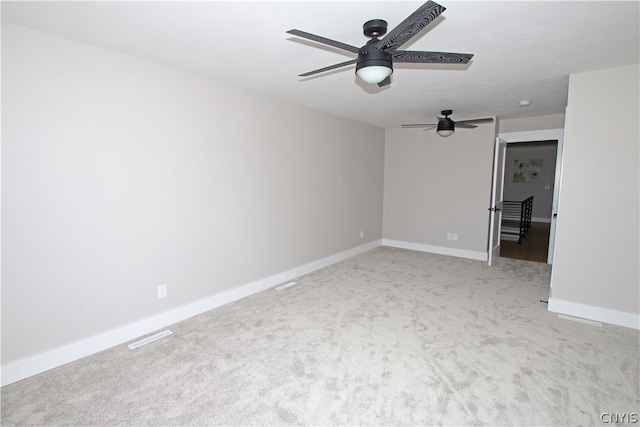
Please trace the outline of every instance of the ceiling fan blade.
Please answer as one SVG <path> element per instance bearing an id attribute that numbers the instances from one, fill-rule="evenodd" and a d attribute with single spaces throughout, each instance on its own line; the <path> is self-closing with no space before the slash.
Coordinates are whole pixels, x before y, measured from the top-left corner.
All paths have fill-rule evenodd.
<path id="1" fill-rule="evenodd" d="M 438 125 L 436 124 L 404 124 L 400 126 L 403 128 L 421 128 L 426 127 L 429 129 L 434 127 Z"/>
<path id="2" fill-rule="evenodd" d="M 355 59 L 348 61 L 342 63 L 336 64 L 330 66 L 315 70 L 302 74 L 299 75 L 299 77 L 305 77 L 331 70 L 350 65 L 356 64 L 358 60 Z"/>
<path id="3" fill-rule="evenodd" d="M 389 85 L 391 83 L 391 79 L 390 76 L 387 76 L 382 82 L 378 83 L 379 88 L 380 87 L 383 87 Z"/>
<path id="4" fill-rule="evenodd" d="M 469 62 L 473 56 L 472 54 L 441 52 L 421 51 L 395 51 L 392 55 L 394 61 L 400 63 L 454 63 L 465 64 Z"/>
<path id="5" fill-rule="evenodd" d="M 492 118 L 483 118 L 479 119 L 473 119 L 458 121 L 455 122 L 457 126 L 459 124 L 472 123 L 483 123 L 492 122 L 495 120 Z"/>
<path id="6" fill-rule="evenodd" d="M 446 8 L 432 1 L 428 1 L 420 7 L 385 36 L 376 46 L 377 48 L 391 53 L 405 43 L 424 28 L 442 13 Z"/>
<path id="7" fill-rule="evenodd" d="M 359 48 L 357 47 L 316 35 L 295 29 L 287 31 L 287 33 L 310 40 L 334 47 L 354 53 L 359 53 Z"/>
<path id="8" fill-rule="evenodd" d="M 475 128 L 478 126 L 467 123 L 455 122 L 455 127 L 460 128 Z"/>

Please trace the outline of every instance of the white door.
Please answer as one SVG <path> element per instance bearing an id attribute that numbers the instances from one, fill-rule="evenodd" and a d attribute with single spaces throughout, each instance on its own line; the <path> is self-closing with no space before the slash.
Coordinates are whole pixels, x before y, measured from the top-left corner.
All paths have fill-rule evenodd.
<path id="1" fill-rule="evenodd" d="M 495 264 L 500 254 L 500 245 L 501 223 L 503 199 L 503 189 L 505 162 L 505 158 L 507 142 L 499 137 L 496 140 L 494 152 L 493 178 L 492 185 L 490 215 L 489 240 L 488 251 L 488 265 L 491 266 Z"/>
<path id="2" fill-rule="evenodd" d="M 548 250 L 548 256 L 547 263 L 552 265 L 553 261 L 557 218 L 560 184 L 562 164 L 563 139 L 559 137 L 557 144 L 556 163 L 556 167 L 554 181 L 554 188 L 552 206 L 552 215 L 550 225 L 550 230 Z"/>

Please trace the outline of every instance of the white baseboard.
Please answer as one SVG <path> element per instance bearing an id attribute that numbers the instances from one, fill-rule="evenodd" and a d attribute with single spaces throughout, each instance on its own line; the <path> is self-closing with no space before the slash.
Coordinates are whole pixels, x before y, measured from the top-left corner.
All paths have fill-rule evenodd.
<path id="1" fill-rule="evenodd" d="M 377 240 L 312 262 L 292 269 L 212 296 L 159 314 L 154 316 L 101 333 L 73 343 L 4 365 L 0 372 L 2 386 L 13 383 L 99 352 L 124 343 L 229 303 L 267 289 L 359 254 L 370 250 L 382 245 L 382 240 Z"/>
<path id="2" fill-rule="evenodd" d="M 548 303 L 548 311 L 580 318 L 595 321 L 626 327 L 638 330 L 640 330 L 640 315 L 593 306 L 575 303 L 557 299 L 549 298 Z"/>
<path id="3" fill-rule="evenodd" d="M 416 243 L 386 239 L 382 239 L 382 245 L 386 246 L 399 248 L 446 255 L 483 261 L 488 261 L 488 256 L 487 252 L 481 252 L 465 250 L 453 248 L 436 246 Z"/>

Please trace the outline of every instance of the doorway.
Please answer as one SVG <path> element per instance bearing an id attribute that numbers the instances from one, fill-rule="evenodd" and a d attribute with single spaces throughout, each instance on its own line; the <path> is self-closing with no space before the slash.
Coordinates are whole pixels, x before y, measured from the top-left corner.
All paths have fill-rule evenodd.
<path id="1" fill-rule="evenodd" d="M 518 239 L 514 240 L 513 233 L 507 233 L 504 226 L 500 244 L 502 257 L 519 259 L 547 263 L 549 252 L 549 237 L 551 220 L 553 212 L 553 196 L 556 167 L 558 140 L 532 141 L 507 143 L 505 158 L 505 169 L 503 180 L 503 197 L 505 205 L 515 209 L 521 201 L 532 198 L 526 232 Z"/>
<path id="2" fill-rule="evenodd" d="M 511 155 L 505 155 L 503 178 L 504 200 L 525 198 L 534 195 L 534 206 L 531 218 L 531 225 L 521 243 L 510 241 L 500 241 L 500 256 L 542 262 L 553 263 L 555 236 L 555 232 L 561 173 L 564 130 L 560 129 L 503 133 L 499 134 L 499 138 L 507 143 L 507 150 L 511 150 Z M 516 160 L 524 160 L 526 164 L 532 165 L 539 169 L 527 179 L 516 175 Z"/>

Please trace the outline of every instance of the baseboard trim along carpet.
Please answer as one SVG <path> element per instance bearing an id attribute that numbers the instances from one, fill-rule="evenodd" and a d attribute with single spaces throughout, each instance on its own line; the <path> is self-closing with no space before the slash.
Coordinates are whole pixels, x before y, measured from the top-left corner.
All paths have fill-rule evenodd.
<path id="1" fill-rule="evenodd" d="M 640 330 L 640 315 L 636 314 L 623 312 L 604 308 L 565 301 L 553 298 L 549 298 L 548 303 L 548 311 L 584 319 L 616 325 L 630 328 Z"/>
<path id="2" fill-rule="evenodd" d="M 445 247 L 424 244 L 402 241 L 386 239 L 382 239 L 382 245 L 392 247 L 444 255 L 483 261 L 487 261 L 487 252 L 481 252 Z"/>
<path id="3" fill-rule="evenodd" d="M 179 322 L 232 302 L 273 287 L 296 278 L 381 246 L 383 240 L 376 240 L 289 270 L 209 297 L 159 314 L 154 316 L 101 333 L 73 343 L 4 365 L 1 369 L 1 385 L 4 386 L 91 355 L 115 346 L 123 344 Z"/>

